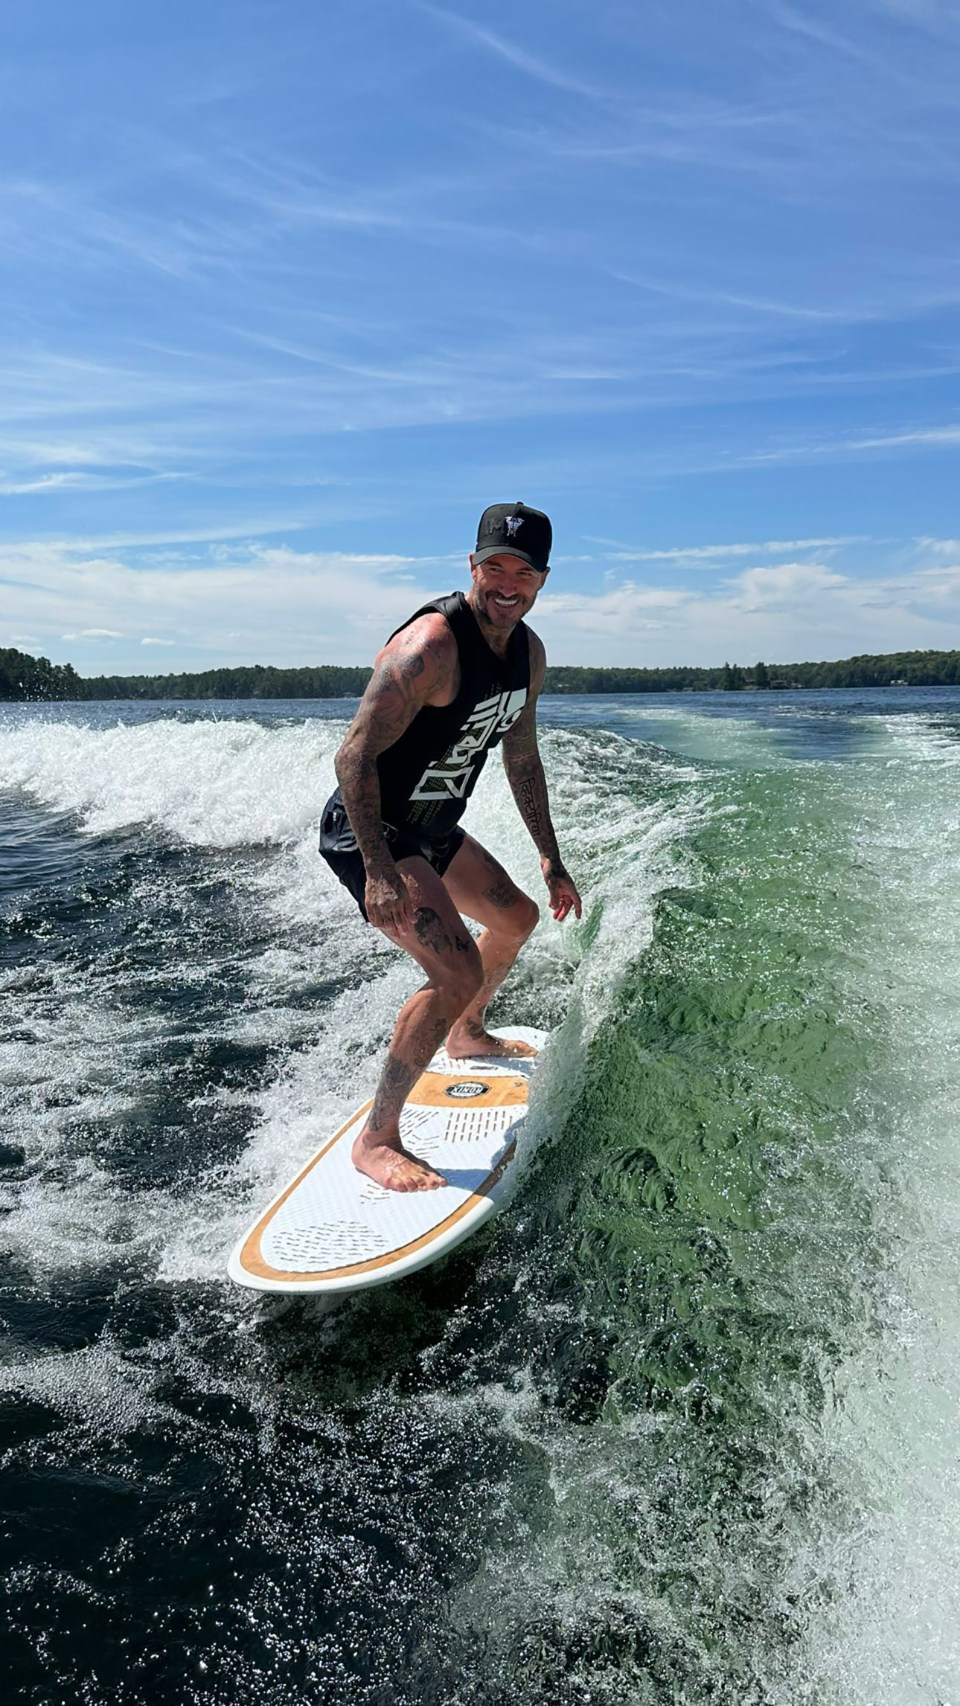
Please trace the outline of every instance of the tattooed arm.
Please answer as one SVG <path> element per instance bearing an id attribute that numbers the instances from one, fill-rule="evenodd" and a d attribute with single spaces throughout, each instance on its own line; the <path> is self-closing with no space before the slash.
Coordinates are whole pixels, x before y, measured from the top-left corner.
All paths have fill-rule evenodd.
<path id="1" fill-rule="evenodd" d="M 546 780 L 538 747 L 536 727 L 536 706 L 545 676 L 546 659 L 542 641 L 531 631 L 529 635 L 531 676 L 527 702 L 519 719 L 504 737 L 502 747 L 504 768 L 521 816 L 541 856 L 541 867 L 549 893 L 551 910 L 556 919 L 563 920 L 572 909 L 579 919 L 582 909 L 580 896 L 562 861 L 550 814 Z"/>
<path id="2" fill-rule="evenodd" d="M 364 861 L 367 878 L 365 904 L 370 922 L 380 927 L 402 928 L 411 922 L 414 911 L 383 834 L 377 758 L 400 738 L 423 706 L 449 704 L 458 689 L 458 656 L 455 638 L 445 618 L 438 613 L 419 618 L 390 640 L 379 654 L 361 704 L 335 760 L 336 774 L 348 817 Z"/>

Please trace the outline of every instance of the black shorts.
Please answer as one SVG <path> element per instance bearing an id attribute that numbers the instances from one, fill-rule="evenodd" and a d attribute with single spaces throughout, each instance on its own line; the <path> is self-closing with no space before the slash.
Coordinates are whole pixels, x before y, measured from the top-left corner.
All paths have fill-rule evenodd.
<path id="1" fill-rule="evenodd" d="M 366 880 L 365 866 L 339 793 L 335 793 L 326 804 L 321 818 L 319 851 L 331 869 L 352 896 L 365 920 L 367 915 L 364 903 Z M 442 878 L 465 839 L 465 832 L 456 826 L 443 838 L 433 841 L 408 828 L 395 829 L 384 822 L 383 828 L 389 851 L 395 862 L 405 858 L 423 857 Z"/>

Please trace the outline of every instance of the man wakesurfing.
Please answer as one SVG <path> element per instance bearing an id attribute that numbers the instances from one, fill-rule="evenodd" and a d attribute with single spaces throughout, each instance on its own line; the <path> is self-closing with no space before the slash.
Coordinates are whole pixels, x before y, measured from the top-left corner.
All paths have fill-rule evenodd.
<path id="1" fill-rule="evenodd" d="M 537 741 L 536 706 L 547 666 L 543 644 L 524 621 L 547 577 L 553 530 L 546 514 L 519 503 L 490 505 L 481 516 L 476 549 L 470 556 L 471 589 L 428 602 L 391 636 L 376 658 L 373 675 L 334 763 L 339 785 L 322 812 L 320 852 L 368 920 L 421 965 L 428 980 L 401 1009 L 369 1115 L 352 1149 L 353 1165 L 382 1185 L 401 1191 L 433 1189 L 447 1181 L 403 1147 L 398 1121 L 406 1097 L 444 1037 L 450 1057 L 535 1053 L 523 1042 L 506 1043 L 486 1031 L 485 1009 L 538 921 L 539 909 L 491 854 L 458 825 L 491 748 L 502 743 L 504 766 L 519 812 L 538 850 L 554 919 L 581 915 L 581 897 L 560 858 Z M 482 926 L 476 942 L 463 921 L 463 913 Z"/>

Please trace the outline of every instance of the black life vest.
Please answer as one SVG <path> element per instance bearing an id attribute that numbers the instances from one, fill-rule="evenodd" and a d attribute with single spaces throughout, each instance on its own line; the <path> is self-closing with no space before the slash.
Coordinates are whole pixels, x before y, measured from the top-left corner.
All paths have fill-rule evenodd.
<path id="1" fill-rule="evenodd" d="M 437 611 L 445 617 L 457 641 L 460 671 L 460 689 L 449 707 L 424 707 L 397 741 L 377 757 L 382 819 L 393 827 L 415 826 L 421 835 L 438 840 L 447 835 L 461 817 L 489 754 L 519 717 L 527 700 L 530 680 L 529 633 L 522 621 L 513 631 L 506 657 L 500 657 L 487 645 L 463 593 L 457 592 L 425 604 L 394 632 L 399 633 L 419 617 Z"/>

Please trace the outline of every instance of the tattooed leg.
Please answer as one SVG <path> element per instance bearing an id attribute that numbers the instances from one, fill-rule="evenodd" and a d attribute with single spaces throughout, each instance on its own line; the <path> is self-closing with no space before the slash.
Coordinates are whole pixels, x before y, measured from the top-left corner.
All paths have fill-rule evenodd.
<path id="1" fill-rule="evenodd" d="M 397 1020 L 386 1062 L 365 1124 L 354 1144 L 352 1158 L 355 1166 L 384 1186 L 402 1191 L 432 1189 L 446 1183 L 442 1176 L 403 1146 L 400 1134 L 400 1117 L 404 1101 L 458 1014 L 474 998 L 483 978 L 483 966 L 475 945 L 437 875 L 423 859 L 401 860 L 398 866 L 416 908 L 412 924 L 401 930 L 388 929 L 383 932 L 412 956 L 427 974 L 428 982 L 406 1002 Z"/>
<path id="2" fill-rule="evenodd" d="M 459 911 L 477 920 L 484 927 L 477 943 L 484 975 L 479 989 L 460 1014 L 447 1036 L 446 1051 L 455 1058 L 483 1055 L 530 1055 L 536 1052 L 528 1043 L 506 1042 L 488 1032 L 485 1021 L 487 1005 L 504 980 L 539 919 L 537 904 L 515 885 L 503 867 L 481 845 L 468 836 L 443 878 Z"/>

